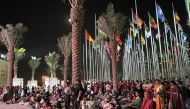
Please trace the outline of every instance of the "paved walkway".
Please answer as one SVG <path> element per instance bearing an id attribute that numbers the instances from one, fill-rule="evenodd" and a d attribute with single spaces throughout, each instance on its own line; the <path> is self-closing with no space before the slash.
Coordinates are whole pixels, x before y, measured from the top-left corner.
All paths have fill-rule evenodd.
<path id="1" fill-rule="evenodd" d="M 32 108 L 24 106 L 17 104 L 6 104 L 2 102 L 0 102 L 0 109 L 32 109 Z"/>

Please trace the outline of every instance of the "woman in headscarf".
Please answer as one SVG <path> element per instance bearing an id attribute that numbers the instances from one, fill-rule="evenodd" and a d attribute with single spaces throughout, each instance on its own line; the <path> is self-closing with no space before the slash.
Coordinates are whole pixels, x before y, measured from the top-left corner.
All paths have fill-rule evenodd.
<path id="1" fill-rule="evenodd" d="M 144 94 L 144 98 L 142 104 L 141 109 L 156 109 L 154 107 L 154 103 L 151 91 L 145 91 Z"/>
<path id="2" fill-rule="evenodd" d="M 176 81 L 171 81 L 170 84 L 170 91 L 168 92 L 169 94 L 169 99 L 170 97 L 169 102 L 168 109 L 186 109 L 184 103 L 182 99 L 182 96 L 178 87 L 176 83 L 174 82 Z"/>

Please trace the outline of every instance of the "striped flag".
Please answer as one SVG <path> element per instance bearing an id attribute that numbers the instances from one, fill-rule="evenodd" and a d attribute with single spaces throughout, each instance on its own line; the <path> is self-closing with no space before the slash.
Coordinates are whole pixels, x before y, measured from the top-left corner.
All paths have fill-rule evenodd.
<path id="1" fill-rule="evenodd" d="M 158 26 L 155 21 L 153 17 L 150 15 L 149 18 L 150 16 L 151 25 L 154 29 L 158 29 Z"/>
<path id="2" fill-rule="evenodd" d="M 94 42 L 94 41 L 89 33 L 87 31 L 86 36 L 86 40 L 87 40 L 92 43 Z"/>

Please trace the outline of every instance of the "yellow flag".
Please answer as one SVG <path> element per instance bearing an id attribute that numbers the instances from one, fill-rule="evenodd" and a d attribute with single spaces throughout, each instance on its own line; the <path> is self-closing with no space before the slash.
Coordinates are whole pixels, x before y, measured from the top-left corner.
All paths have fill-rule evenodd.
<path id="1" fill-rule="evenodd" d="M 144 46 L 145 43 L 145 40 L 143 36 L 141 38 L 141 42 Z"/>
<path id="2" fill-rule="evenodd" d="M 177 13 L 176 11 L 175 17 L 177 25 L 178 24 L 180 20 L 180 18 Z"/>

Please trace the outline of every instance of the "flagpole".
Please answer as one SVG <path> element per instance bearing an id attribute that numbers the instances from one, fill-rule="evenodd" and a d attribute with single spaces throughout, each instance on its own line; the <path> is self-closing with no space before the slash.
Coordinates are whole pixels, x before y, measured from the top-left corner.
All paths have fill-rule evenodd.
<path id="1" fill-rule="evenodd" d="M 172 4 L 173 14 L 174 26 L 175 32 L 176 42 L 177 40 L 176 45 L 178 54 L 176 54 L 176 58 L 177 62 L 176 61 L 177 67 L 177 73 L 180 73 L 181 78 L 183 78 L 179 70 L 179 59 L 177 59 L 177 57 L 179 54 L 178 41 L 179 43 L 178 38 L 178 36 L 176 26 L 176 21 L 174 11 L 173 2 Z M 176 49 L 175 48 L 175 50 L 176 50 Z"/>
<path id="2" fill-rule="evenodd" d="M 86 78 L 87 82 L 89 79 L 89 73 L 88 60 L 88 50 L 87 41 L 85 39 L 85 58 L 86 56 L 85 61 L 86 61 L 85 66 L 86 70 L 86 74 L 87 80 Z M 85 29 L 85 38 L 87 35 L 87 31 Z"/>
<path id="3" fill-rule="evenodd" d="M 158 26 L 158 30 L 159 42 L 159 47 L 160 55 L 160 59 L 162 56 L 162 51 L 160 38 L 161 36 L 160 31 L 158 18 L 157 9 L 157 5 L 156 0 L 155 0 L 156 14 L 157 22 Z M 161 72 L 158 73 L 160 73 L 160 77 L 163 78 L 164 78 L 163 71 L 163 63 L 161 58 Z"/>

